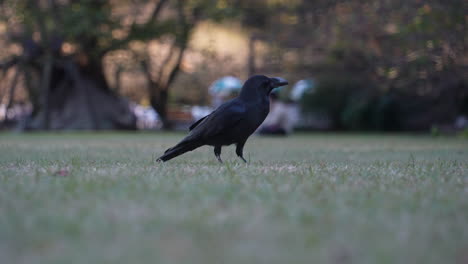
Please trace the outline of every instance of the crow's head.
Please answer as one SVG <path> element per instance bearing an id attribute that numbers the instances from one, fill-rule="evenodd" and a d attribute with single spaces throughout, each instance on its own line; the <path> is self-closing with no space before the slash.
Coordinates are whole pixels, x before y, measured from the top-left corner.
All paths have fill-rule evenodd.
<path id="1" fill-rule="evenodd" d="M 288 81 L 282 78 L 278 77 L 269 78 L 269 77 L 262 75 L 254 75 L 245 82 L 241 92 L 241 96 L 246 97 L 250 97 L 255 96 L 264 95 L 268 96 L 273 89 L 277 87 L 283 86 L 288 84 Z"/>

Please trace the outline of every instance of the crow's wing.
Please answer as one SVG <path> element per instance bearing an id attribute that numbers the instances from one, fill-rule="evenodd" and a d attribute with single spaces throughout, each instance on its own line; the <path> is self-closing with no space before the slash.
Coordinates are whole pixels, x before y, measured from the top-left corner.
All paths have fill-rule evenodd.
<path id="1" fill-rule="evenodd" d="M 195 122 L 189 127 L 189 131 L 193 130 L 197 125 L 198 127 L 198 123 L 199 125 L 204 119 L 208 117 L 211 113 L 210 114 L 202 118 Z"/>
<path id="2" fill-rule="evenodd" d="M 201 137 L 207 139 L 218 135 L 228 130 L 238 124 L 241 120 L 245 118 L 246 109 L 243 103 L 237 100 L 231 100 L 222 105 L 210 114 L 199 120 L 190 126 L 191 134 L 190 132 L 189 137 Z"/>

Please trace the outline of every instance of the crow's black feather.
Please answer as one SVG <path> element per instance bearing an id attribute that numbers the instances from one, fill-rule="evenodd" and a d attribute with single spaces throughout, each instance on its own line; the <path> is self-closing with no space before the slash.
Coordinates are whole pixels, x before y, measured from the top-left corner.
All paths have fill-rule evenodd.
<path id="1" fill-rule="evenodd" d="M 257 75 L 248 79 L 243 86 L 239 96 L 223 104 L 210 114 L 199 120 L 190 126 L 188 135 L 179 143 L 175 146 L 167 150 L 157 161 L 167 161 L 184 153 L 205 145 L 215 146 L 214 151 L 217 158 L 221 163 L 221 147 L 233 144 L 236 144 L 236 153 L 241 159 L 245 161 L 243 154 L 243 147 L 248 138 L 260 125 L 266 117 L 269 111 L 269 93 L 276 87 L 286 85 L 287 81 L 281 78 L 271 78 L 261 75 Z"/>

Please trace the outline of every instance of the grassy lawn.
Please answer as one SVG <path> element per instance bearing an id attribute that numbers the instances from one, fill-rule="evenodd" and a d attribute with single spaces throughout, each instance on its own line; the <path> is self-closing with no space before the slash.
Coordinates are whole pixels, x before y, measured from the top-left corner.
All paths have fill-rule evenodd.
<path id="1" fill-rule="evenodd" d="M 250 138 L 245 149 L 245 156 L 251 163 L 246 165 L 236 158 L 233 147 L 223 148 L 224 165 L 218 164 L 210 147 L 205 147 L 163 164 L 156 164 L 152 161 L 167 148 L 177 142 L 183 134 L 156 133 L 152 134 L 87 133 L 83 134 L 0 134 L 0 263 L 249 263 L 468 263 L 468 140 L 457 138 L 435 138 L 417 135 L 356 135 L 324 134 L 298 135 L 288 138 Z"/>

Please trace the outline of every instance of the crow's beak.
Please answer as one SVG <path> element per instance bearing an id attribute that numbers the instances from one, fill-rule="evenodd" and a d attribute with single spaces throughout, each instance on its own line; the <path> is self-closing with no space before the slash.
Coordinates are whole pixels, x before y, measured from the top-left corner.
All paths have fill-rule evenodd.
<path id="1" fill-rule="evenodd" d="M 288 81 L 280 77 L 273 77 L 275 78 L 271 78 L 272 82 L 272 84 L 273 88 L 280 87 L 288 84 Z"/>

